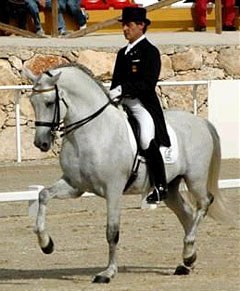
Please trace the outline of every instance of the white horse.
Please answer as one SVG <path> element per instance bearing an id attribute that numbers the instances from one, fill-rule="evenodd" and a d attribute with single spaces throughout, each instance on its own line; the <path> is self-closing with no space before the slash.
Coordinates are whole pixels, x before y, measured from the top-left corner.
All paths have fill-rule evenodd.
<path id="1" fill-rule="evenodd" d="M 51 148 L 55 131 L 60 129 L 60 121 L 63 121 L 63 138 L 60 159 L 63 176 L 53 186 L 43 189 L 39 195 L 39 206 L 35 229 L 41 249 L 45 253 L 51 253 L 54 248 L 53 241 L 46 231 L 45 226 L 45 220 L 47 203 L 52 197 L 65 198 L 69 197 L 74 198 L 80 197 L 84 192 L 89 191 L 106 199 L 107 211 L 107 227 L 106 234 L 109 247 L 109 260 L 107 268 L 94 277 L 93 282 L 108 283 L 117 272 L 116 249 L 119 238 L 120 206 L 120 200 L 127 182 L 130 176 L 136 154 L 130 141 L 125 113 L 113 105 L 102 85 L 84 68 L 74 65 L 68 65 L 52 69 L 36 77 L 28 71 L 26 75 L 34 82 L 33 91 L 30 99 L 35 113 L 36 123 L 36 130 L 34 144 L 42 151 L 47 151 Z M 177 216 L 185 232 L 183 252 L 183 265 L 177 267 L 175 274 L 184 274 L 189 273 L 196 259 L 195 239 L 198 226 L 208 211 L 214 217 L 223 219 L 225 210 L 218 188 L 218 180 L 221 156 L 219 136 L 213 126 L 206 120 L 182 111 L 166 111 L 164 116 L 176 133 L 179 149 L 178 159 L 175 164 L 166 165 L 166 170 L 169 193 L 165 203 Z M 141 163 L 139 169 L 137 178 L 127 192 L 132 193 L 141 193 L 145 197 L 151 188 L 145 163 Z M 179 191 L 179 184 L 183 178 L 191 195 L 195 201 L 195 209 L 183 198 Z"/>

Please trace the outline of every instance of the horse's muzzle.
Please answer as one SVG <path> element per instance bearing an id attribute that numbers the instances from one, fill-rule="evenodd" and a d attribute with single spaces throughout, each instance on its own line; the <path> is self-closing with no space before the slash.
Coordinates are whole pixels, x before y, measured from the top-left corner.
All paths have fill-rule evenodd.
<path id="1" fill-rule="evenodd" d="M 46 152 L 50 149 L 51 145 L 51 144 L 47 142 L 39 143 L 35 141 L 34 140 L 34 145 L 38 148 L 43 152 Z"/>
<path id="2" fill-rule="evenodd" d="M 35 138 L 34 143 L 34 145 L 38 148 L 43 152 L 45 152 L 49 151 L 50 147 L 51 149 L 52 140 L 51 138 L 45 139 L 41 140 L 43 139 Z"/>

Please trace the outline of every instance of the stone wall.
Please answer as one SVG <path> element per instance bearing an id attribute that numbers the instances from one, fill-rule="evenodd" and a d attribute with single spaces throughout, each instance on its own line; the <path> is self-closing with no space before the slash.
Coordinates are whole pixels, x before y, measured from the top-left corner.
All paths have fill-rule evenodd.
<path id="1" fill-rule="evenodd" d="M 110 80 L 116 55 L 116 51 L 111 49 L 100 50 L 62 49 L 58 48 L 24 49 L 0 48 L 0 85 L 28 84 L 28 81 L 21 76 L 22 67 L 27 67 L 37 74 L 56 65 L 64 63 L 75 62 L 83 64 L 93 72 L 95 76 L 104 81 Z M 236 79 L 240 78 L 240 46 L 218 46 L 214 47 L 206 46 L 171 46 L 160 46 L 162 61 L 162 69 L 159 78 L 163 80 L 171 81 L 176 80 L 193 80 Z M 15 123 L 15 97 L 19 93 L 14 91 L 0 91 L 0 161 L 16 160 Z M 33 146 L 34 130 L 34 117 L 31 106 L 27 97 L 29 93 L 24 90 L 21 94 L 21 122 L 22 144 L 22 159 L 39 159 L 52 157 L 58 155 L 60 139 L 49 153 L 42 153 Z M 161 86 L 158 90 L 164 108 L 182 108 L 192 112 L 192 87 L 186 86 L 176 87 L 178 86 L 166 87 Z M 207 91 L 205 86 L 199 86 L 197 91 L 198 101 L 198 110 L 199 114 L 205 117 L 207 116 Z"/>

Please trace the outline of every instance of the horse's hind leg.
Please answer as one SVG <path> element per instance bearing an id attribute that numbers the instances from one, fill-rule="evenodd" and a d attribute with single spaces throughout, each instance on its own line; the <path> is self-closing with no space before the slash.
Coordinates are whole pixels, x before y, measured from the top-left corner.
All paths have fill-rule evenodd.
<path id="1" fill-rule="evenodd" d="M 188 241 L 189 233 L 190 235 L 194 222 L 194 215 L 193 210 L 188 203 L 184 200 L 179 191 L 179 185 L 181 181 L 181 177 L 176 177 L 168 186 L 169 193 L 168 198 L 165 202 L 168 207 L 176 214 L 183 227 L 185 232 L 184 245 L 183 254 L 183 258 L 184 266 L 180 266 L 176 268 L 175 274 L 180 275 L 189 273 L 192 266 L 196 259 L 196 250 L 194 245 L 195 239 Z"/>
<path id="2" fill-rule="evenodd" d="M 186 235 L 184 241 L 184 251 L 183 255 L 184 257 L 184 261 L 186 265 L 191 265 L 192 263 L 191 258 L 189 258 L 189 249 L 191 249 L 191 245 L 193 245 L 194 244 L 197 232 L 197 229 L 200 223 L 207 213 L 209 207 L 213 201 L 213 195 L 207 191 L 207 186 L 203 181 L 201 184 L 200 179 L 197 179 L 197 180 L 193 182 L 193 181 L 186 180 L 187 185 L 189 190 L 193 195 L 196 200 L 196 211 L 195 213 L 193 222 L 191 227 L 189 231 Z"/>
<path id="3" fill-rule="evenodd" d="M 37 234 L 39 244 L 41 248 L 44 253 L 49 254 L 53 252 L 54 248 L 53 242 L 51 238 L 46 231 L 45 225 L 46 215 L 46 209 L 48 201 L 53 198 L 57 196 L 58 198 L 75 197 L 79 196 L 77 191 L 68 184 L 66 182 L 64 179 L 60 179 L 60 180 L 56 182 L 53 186 L 48 188 L 44 188 L 39 194 L 39 205 L 34 232 Z"/>

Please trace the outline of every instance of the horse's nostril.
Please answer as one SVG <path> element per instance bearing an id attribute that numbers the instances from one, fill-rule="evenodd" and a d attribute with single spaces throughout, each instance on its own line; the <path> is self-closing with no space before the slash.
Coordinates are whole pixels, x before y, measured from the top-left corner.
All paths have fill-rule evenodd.
<path id="1" fill-rule="evenodd" d="M 41 150 L 43 151 L 47 151 L 49 148 L 48 144 L 49 143 L 45 142 L 41 144 Z"/>
<path id="2" fill-rule="evenodd" d="M 43 142 L 43 143 L 35 141 L 34 140 L 34 145 L 42 151 L 46 151 L 45 152 L 49 150 L 49 146 L 48 142 Z"/>

